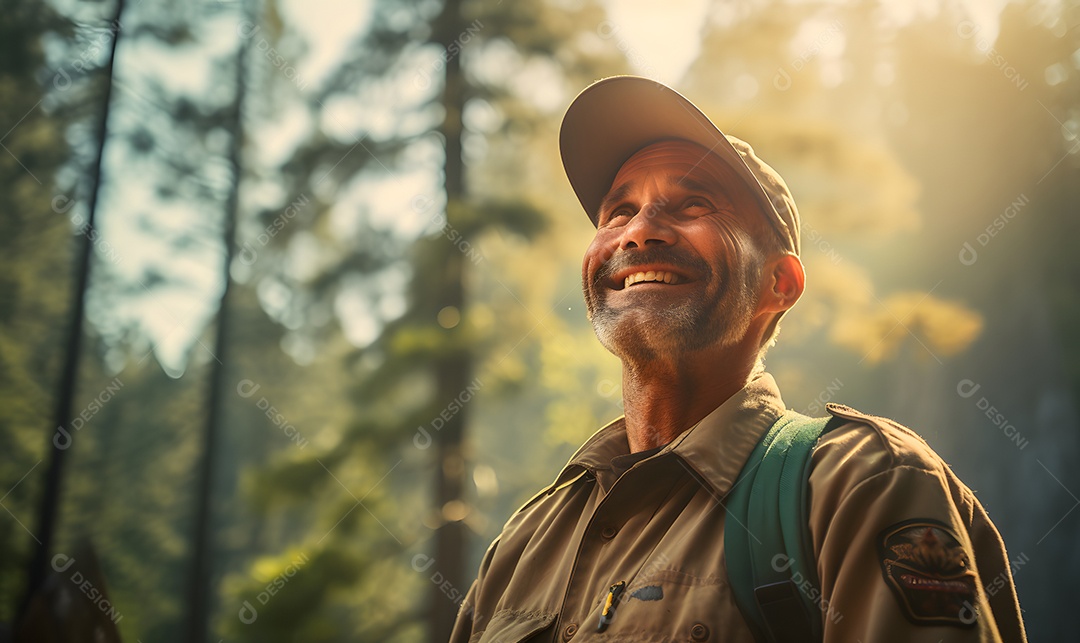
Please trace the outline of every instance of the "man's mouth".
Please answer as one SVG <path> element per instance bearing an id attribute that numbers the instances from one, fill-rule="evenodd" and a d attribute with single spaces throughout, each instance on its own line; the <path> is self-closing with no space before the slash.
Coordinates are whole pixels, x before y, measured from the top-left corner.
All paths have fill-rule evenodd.
<path id="1" fill-rule="evenodd" d="M 644 291 L 662 289 L 666 286 L 678 286 L 679 291 L 690 284 L 703 280 L 707 281 L 712 272 L 710 266 L 699 258 L 667 248 L 651 247 L 643 250 L 621 251 L 617 253 L 608 261 L 599 266 L 591 281 L 597 295 L 603 290 L 622 292 L 634 287 Z"/>
<path id="2" fill-rule="evenodd" d="M 636 284 L 654 282 L 669 284 L 677 284 L 680 280 L 679 276 L 672 272 L 659 270 L 650 270 L 637 272 L 627 275 L 623 280 L 623 288 L 627 288 Z"/>
<path id="3" fill-rule="evenodd" d="M 639 263 L 613 272 L 610 276 L 604 277 L 599 282 L 612 290 L 623 291 L 634 286 L 642 287 L 643 284 L 666 285 L 675 285 L 688 283 L 695 280 L 682 271 L 676 272 L 673 266 L 664 264 L 654 264 L 648 265 Z"/>

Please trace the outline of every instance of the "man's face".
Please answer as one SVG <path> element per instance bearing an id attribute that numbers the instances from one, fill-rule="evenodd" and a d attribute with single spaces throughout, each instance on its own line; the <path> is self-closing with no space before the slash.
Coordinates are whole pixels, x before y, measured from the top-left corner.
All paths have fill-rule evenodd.
<path id="1" fill-rule="evenodd" d="M 617 356 L 641 359 L 700 350 L 710 346 L 729 347 L 742 341 L 755 315 L 762 272 L 761 235 L 769 233 L 758 204 L 745 185 L 724 162 L 704 148 L 686 141 L 667 141 L 644 148 L 629 159 L 619 171 L 600 208 L 597 232 L 583 259 L 583 286 L 588 315 L 602 344 Z"/>

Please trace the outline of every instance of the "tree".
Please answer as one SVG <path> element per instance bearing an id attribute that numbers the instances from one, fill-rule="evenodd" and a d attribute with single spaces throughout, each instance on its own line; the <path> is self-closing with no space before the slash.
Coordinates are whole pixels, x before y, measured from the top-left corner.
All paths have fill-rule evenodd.
<path id="1" fill-rule="evenodd" d="M 334 577 L 345 586 L 373 582 L 351 538 L 370 537 L 366 550 L 402 552 L 402 546 L 417 547 L 433 528 L 435 544 L 426 567 L 393 571 L 404 592 L 427 591 L 430 614 L 429 637 L 445 639 L 472 572 L 466 569 L 468 455 L 463 444 L 469 403 L 486 384 L 473 375 L 476 356 L 489 350 L 490 341 L 479 333 L 469 309 L 481 296 L 468 297 L 480 257 L 475 247 L 491 231 L 528 236 L 539 230 L 544 217 L 528 200 L 467 178 L 468 145 L 498 147 L 500 135 L 523 136 L 536 122 L 536 109 L 514 93 L 507 76 L 493 77 L 490 70 L 509 58 L 509 68 L 540 67 L 553 58 L 570 67 L 588 58 L 563 44 L 579 26 L 600 23 L 598 9 L 588 6 L 571 15 L 539 2 L 490 7 L 483 3 L 445 2 L 434 8 L 419 4 L 411 15 L 398 4 L 375 4 L 371 27 L 355 51 L 316 96 L 317 113 L 342 96 L 363 95 L 394 87 L 405 99 L 395 112 L 404 126 L 390 134 L 335 140 L 329 135 L 313 137 L 282 170 L 290 187 L 282 203 L 297 202 L 334 186 L 364 183 L 373 174 L 397 173 L 419 158 L 431 164 L 433 132 L 438 133 L 438 163 L 429 167 L 442 174 L 441 189 L 434 195 L 429 188 L 402 200 L 401 227 L 367 228 L 346 247 L 332 237 L 326 223 L 334 207 L 316 196 L 304 224 L 285 227 L 267 250 L 286 252 L 316 235 L 326 258 L 318 275 L 290 276 L 286 261 L 258 265 L 263 280 L 289 284 L 294 302 L 285 315 L 309 319 L 299 330 L 315 342 L 330 329 L 319 324 L 320 311 L 378 280 L 410 275 L 404 310 L 387 310 L 386 301 L 404 294 L 367 286 L 378 336 L 362 343 L 352 362 L 359 416 L 336 446 L 274 466 L 262 480 L 307 480 L 309 490 L 333 488 L 339 476 L 349 492 L 343 507 L 330 505 L 310 539 L 320 542 L 300 548 L 313 562 L 333 555 L 344 575 Z M 362 493 L 381 483 L 385 473 L 387 485 L 411 499 L 398 505 L 413 510 L 427 502 L 435 506 L 422 521 L 396 520 L 382 526 L 379 513 L 366 505 L 379 502 L 379 492 L 363 501 L 365 513 L 356 508 Z M 402 489 L 402 478 L 434 469 L 436 478 L 431 499 L 415 498 L 415 488 Z M 474 120 L 483 112 L 503 122 L 492 131 L 479 132 Z M 343 472 L 356 481 L 357 466 L 373 467 L 355 491 Z M 305 621 L 315 628 L 319 613 L 308 609 Z M 332 552 L 352 549 L 351 564 Z M 383 591 L 382 601 L 402 600 Z M 376 615 L 369 627 L 384 627 Z M 284 568 L 289 560 L 279 557 L 276 564 Z M 585 76 L 592 67 L 577 65 Z"/>
<path id="2" fill-rule="evenodd" d="M 4 269 L 0 273 L 0 389 L 5 411 L 0 417 L 0 448 L 6 455 L 0 467 L 0 479 L 5 480 L 4 518 L 0 523 L 0 549 L 5 553 L 0 562 L 0 621 L 12 622 L 25 588 L 27 563 L 37 536 L 27 530 L 35 528 L 33 516 L 40 490 L 40 472 L 48 443 L 45 429 L 51 424 L 61 361 L 54 348 L 62 339 L 62 325 L 41 325 L 40 319 L 60 320 L 67 311 L 71 280 L 67 260 L 73 249 L 71 222 L 66 215 L 70 199 L 54 191 L 51 182 L 71 154 L 61 134 L 70 114 L 46 111 L 41 104 L 48 98 L 49 88 L 37 82 L 44 68 L 43 35 L 54 32 L 61 43 L 73 47 L 71 26 L 54 11 L 26 1 L 9 4 L 0 32 L 0 93 L 6 97 L 0 108 L 0 122 L 4 123 L 0 154 L 0 172 L 7 187 L 0 196 L 0 254 Z M 40 288 L 41 283 L 53 284 L 51 289 Z M 63 79 L 49 76 L 48 84 Z"/>

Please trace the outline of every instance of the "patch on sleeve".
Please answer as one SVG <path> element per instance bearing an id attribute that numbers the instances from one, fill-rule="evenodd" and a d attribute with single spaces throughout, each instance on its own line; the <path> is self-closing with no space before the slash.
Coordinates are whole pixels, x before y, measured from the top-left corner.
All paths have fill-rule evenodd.
<path id="1" fill-rule="evenodd" d="M 947 525 L 936 520 L 918 519 L 901 522 L 882 531 L 878 541 L 880 562 L 884 579 L 895 595 L 906 617 L 916 625 L 951 625 L 967 627 L 975 623 L 973 605 L 977 605 L 976 594 L 976 577 L 967 552 Z"/>

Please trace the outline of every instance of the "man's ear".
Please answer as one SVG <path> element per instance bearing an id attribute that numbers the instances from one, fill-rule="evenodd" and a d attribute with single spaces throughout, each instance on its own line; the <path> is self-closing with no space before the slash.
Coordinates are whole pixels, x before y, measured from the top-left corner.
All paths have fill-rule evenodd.
<path id="1" fill-rule="evenodd" d="M 765 312 L 783 312 L 791 308 L 802 295 L 805 285 L 805 275 L 802 263 L 797 256 L 790 254 L 784 254 L 770 261 L 766 267 L 768 271 L 766 283 L 767 290 L 763 295 L 761 303 Z"/>

